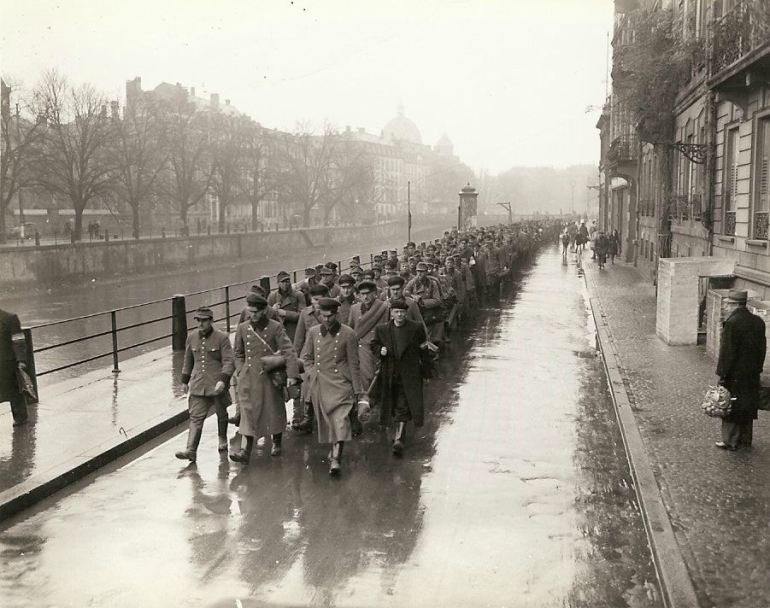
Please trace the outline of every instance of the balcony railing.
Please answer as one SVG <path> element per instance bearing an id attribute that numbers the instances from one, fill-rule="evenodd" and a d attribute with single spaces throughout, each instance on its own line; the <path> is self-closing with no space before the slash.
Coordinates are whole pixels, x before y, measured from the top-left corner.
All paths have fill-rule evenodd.
<path id="1" fill-rule="evenodd" d="M 690 197 L 690 203 L 691 215 L 695 221 L 700 221 L 702 217 L 702 198 L 701 194 L 692 194 Z"/>
<path id="2" fill-rule="evenodd" d="M 765 211 L 754 213 L 753 230 L 753 238 L 755 239 L 768 240 L 768 219 L 770 215 Z"/>
<path id="3" fill-rule="evenodd" d="M 736 232 L 736 211 L 725 211 L 724 218 L 724 227 L 723 234 L 727 236 L 735 236 Z"/>
<path id="4" fill-rule="evenodd" d="M 631 134 L 627 134 L 616 137 L 611 143 L 607 153 L 607 159 L 612 164 L 634 161 L 638 159 L 638 141 L 636 135 Z"/>
<path id="5" fill-rule="evenodd" d="M 766 0 L 742 0 L 733 8 L 712 25 L 712 76 L 717 74 L 740 59 L 754 49 L 770 40 L 770 6 Z"/>

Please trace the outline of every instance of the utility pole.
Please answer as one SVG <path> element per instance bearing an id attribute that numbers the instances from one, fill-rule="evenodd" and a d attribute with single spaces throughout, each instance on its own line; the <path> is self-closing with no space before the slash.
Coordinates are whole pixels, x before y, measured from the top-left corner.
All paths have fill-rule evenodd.
<path id="1" fill-rule="evenodd" d="M 509 225 L 513 225 L 512 218 L 512 214 L 511 203 L 509 202 L 500 202 L 496 204 L 507 210 L 509 219 Z"/>
<path id="2" fill-rule="evenodd" d="M 19 234 L 23 243 L 25 237 L 25 223 L 23 202 L 22 189 L 21 185 L 20 185 L 17 192 L 19 213 L 19 219 L 20 225 Z M 20 134 L 20 116 L 19 105 L 17 102 L 15 105 L 17 140 L 16 147 L 17 145 L 17 153 L 21 141 Z"/>
<path id="3" fill-rule="evenodd" d="M 411 183 L 409 180 L 407 183 L 407 202 L 408 214 L 407 221 L 408 235 L 407 242 L 411 242 L 412 215 L 411 212 Z"/>

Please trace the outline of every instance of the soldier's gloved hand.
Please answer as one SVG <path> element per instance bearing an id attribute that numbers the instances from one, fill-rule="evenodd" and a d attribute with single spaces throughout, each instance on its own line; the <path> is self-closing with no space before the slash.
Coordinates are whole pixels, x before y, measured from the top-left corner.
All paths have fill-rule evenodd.
<path id="1" fill-rule="evenodd" d="M 388 351 L 387 347 L 383 346 L 382 348 L 381 346 L 380 352 L 381 356 L 387 356 L 388 352 Z"/>
<path id="2" fill-rule="evenodd" d="M 221 394 L 224 390 L 225 389 L 225 385 L 224 381 L 220 380 L 216 383 L 214 390 L 215 394 L 217 395 Z"/>
<path id="3" fill-rule="evenodd" d="M 189 389 L 189 385 L 187 383 L 183 383 L 185 384 L 182 384 L 182 389 L 184 394 L 187 394 Z"/>

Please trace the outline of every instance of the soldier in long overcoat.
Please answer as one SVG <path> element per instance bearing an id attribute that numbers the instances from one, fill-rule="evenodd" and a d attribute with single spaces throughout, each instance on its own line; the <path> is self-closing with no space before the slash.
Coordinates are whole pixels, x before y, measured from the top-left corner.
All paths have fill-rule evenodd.
<path id="1" fill-rule="evenodd" d="M 757 416 L 759 402 L 760 374 L 763 368 L 766 352 L 765 323 L 760 317 L 751 313 L 746 306 L 748 293 L 743 290 L 730 290 L 727 299 L 728 315 L 723 324 L 719 357 L 716 373 L 720 377 L 719 383 L 727 388 L 732 397 L 736 397 L 731 415 L 722 420 L 722 440 L 716 443 L 717 447 L 730 450 L 734 450 L 742 446 L 750 447 L 753 433 L 753 421 Z"/>
<path id="2" fill-rule="evenodd" d="M 309 393 L 318 424 L 318 443 L 332 445 L 330 456 L 330 475 L 339 475 L 344 442 L 353 439 L 349 415 L 357 402 L 365 399 L 365 388 L 362 382 L 359 364 L 359 347 L 355 332 L 349 327 L 340 323 L 337 318 L 338 301 L 330 298 L 322 298 L 318 304 L 324 319 L 322 325 L 315 326 L 310 329 L 301 356 L 308 379 Z"/>
<path id="3" fill-rule="evenodd" d="M 25 354 L 24 339 L 18 315 L 0 309 L 0 402 L 9 401 L 11 406 L 14 427 L 25 424 L 28 418 L 26 401 L 23 395 L 19 390 L 16 371 L 18 367 L 25 368 Z"/>
<path id="4" fill-rule="evenodd" d="M 387 322 L 389 318 L 389 309 L 386 303 L 377 298 L 376 284 L 372 281 L 364 280 L 358 286 L 359 303 L 352 305 L 350 313 L 350 327 L 354 329 L 360 345 L 360 351 L 359 356 L 362 380 L 367 391 L 375 377 L 379 361 L 371 352 L 370 345 L 374 335 L 374 330 L 377 325 Z M 360 430 L 360 425 L 354 414 L 354 433 L 358 434 Z"/>
<path id="5" fill-rule="evenodd" d="M 210 408 L 215 407 L 218 426 L 219 452 L 227 451 L 227 407 L 230 403 L 228 388 L 234 370 L 233 351 L 227 334 L 213 327 L 213 312 L 209 307 L 201 306 L 196 310 L 194 319 L 198 321 L 200 327 L 187 337 L 181 380 L 184 390 L 188 394 L 189 424 L 187 448 L 174 454 L 177 458 L 195 462 L 204 422 Z"/>
<path id="6" fill-rule="evenodd" d="M 286 425 L 286 413 L 283 386 L 275 386 L 263 364 L 262 357 L 279 354 L 284 357 L 289 386 L 295 384 L 299 375 L 296 352 L 281 322 L 266 319 L 267 299 L 252 293 L 246 298 L 251 317 L 250 321 L 238 325 L 235 336 L 235 363 L 237 383 L 236 393 L 241 407 L 240 434 L 246 438 L 246 448 L 229 455 L 232 461 L 248 464 L 255 438 L 271 435 L 272 441 L 271 455 L 278 456 L 281 452 L 282 433 Z"/>
<path id="7" fill-rule="evenodd" d="M 301 353 L 306 342 L 309 329 L 321 323 L 322 318 L 318 304 L 321 298 L 328 297 L 328 288 L 322 284 L 316 284 L 310 288 L 309 294 L 310 300 L 310 305 L 303 309 L 300 314 L 293 342 L 295 350 L 298 354 Z M 294 400 L 292 423 L 292 428 L 303 433 L 310 434 L 314 423 L 314 413 L 310 401 L 308 392 L 307 375 L 303 373 L 301 389 L 301 398 Z"/>
<path id="8" fill-rule="evenodd" d="M 396 422 L 393 445 L 393 453 L 399 457 L 403 451 L 407 421 L 412 420 L 416 428 L 422 426 L 424 420 L 423 383 L 421 369 L 425 352 L 427 336 L 423 325 L 407 319 L 408 303 L 402 299 L 390 301 L 391 319 L 388 323 L 377 326 L 374 339 L 371 344 L 372 353 L 380 358 L 380 404 L 381 408 L 380 423 L 386 427 Z"/>

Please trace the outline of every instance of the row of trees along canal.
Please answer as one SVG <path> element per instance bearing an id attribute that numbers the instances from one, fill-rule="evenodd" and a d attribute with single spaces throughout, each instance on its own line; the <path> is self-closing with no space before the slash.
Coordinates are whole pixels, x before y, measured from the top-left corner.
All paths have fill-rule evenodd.
<path id="1" fill-rule="evenodd" d="M 225 228 L 228 207 L 236 202 L 251 204 L 251 230 L 259 230 L 258 209 L 271 196 L 293 201 L 305 227 L 310 225 L 311 209 L 322 211 L 324 224 L 337 207 L 345 218 L 374 217 L 376 191 L 373 159 L 341 133 L 328 126 L 318 135 L 301 126 L 291 134 L 263 128 L 250 117 L 197 108 L 183 94 L 171 102 L 144 95 L 121 109 L 89 84 L 75 86 L 56 71 L 47 71 L 27 97 L 15 94 L 13 83 L 3 92 L 1 174 L 0 243 L 6 236 L 6 214 L 21 189 L 38 189 L 62 200 L 70 201 L 74 212 L 74 239 L 81 239 L 84 210 L 97 205 L 132 215 L 132 235 L 138 239 L 142 231 L 141 218 L 148 207 L 178 217 L 181 226 L 187 227 L 188 211 L 205 202 L 210 193 L 218 199 L 218 226 L 221 233 Z"/>

